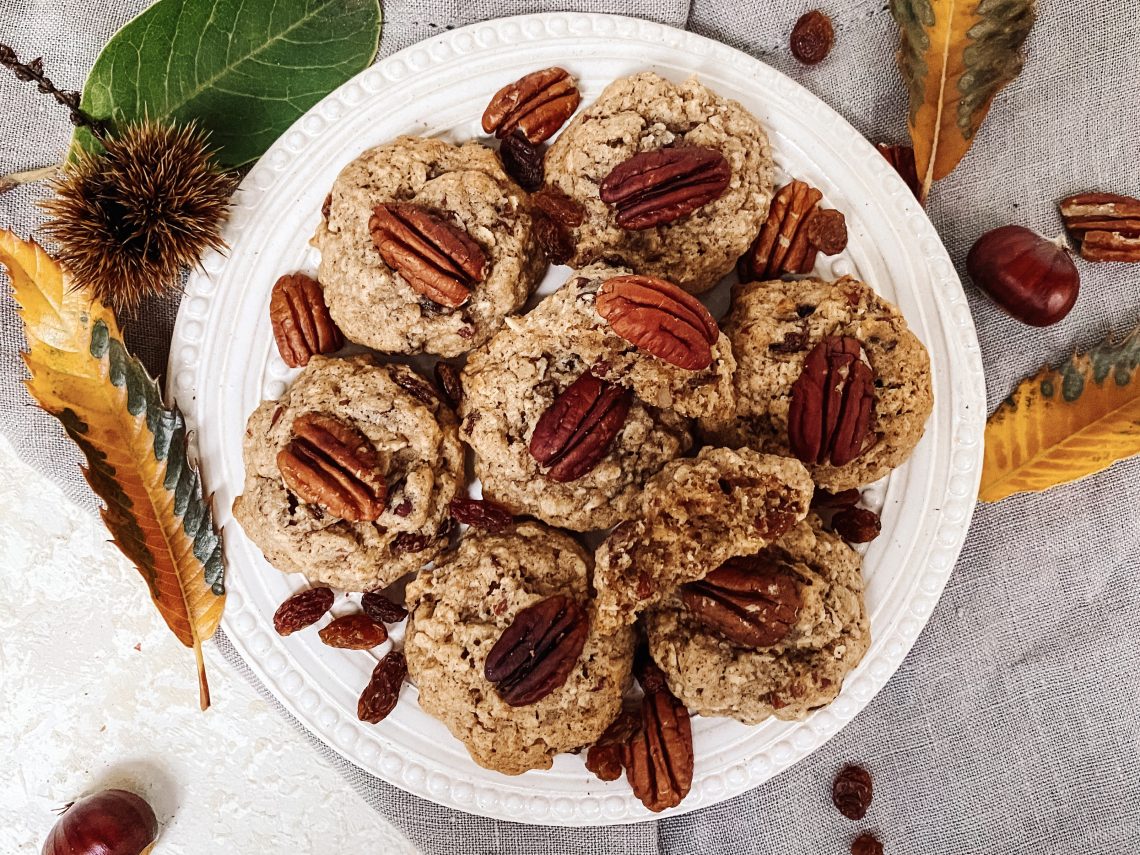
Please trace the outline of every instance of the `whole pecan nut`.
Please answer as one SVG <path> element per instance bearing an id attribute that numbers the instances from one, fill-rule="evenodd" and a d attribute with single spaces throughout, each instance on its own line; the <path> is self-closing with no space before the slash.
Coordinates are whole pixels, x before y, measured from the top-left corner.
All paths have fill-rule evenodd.
<path id="1" fill-rule="evenodd" d="M 824 339 L 809 352 L 800 375 L 792 386 L 788 422 L 789 445 L 794 456 L 806 463 L 829 463 L 834 466 L 843 466 L 856 458 L 863 452 L 874 411 L 874 373 L 865 360 L 862 345 L 851 336 L 832 336 Z"/>
<path id="2" fill-rule="evenodd" d="M 606 454 L 625 423 L 632 398 L 630 391 L 600 379 L 587 371 L 562 392 L 537 421 L 529 445 L 530 454 L 541 466 L 548 467 L 546 477 L 559 482 L 574 481 L 589 473 Z"/>
<path id="3" fill-rule="evenodd" d="M 813 269 L 818 251 L 830 256 L 841 252 L 847 245 L 846 221 L 842 212 L 817 208 L 823 193 L 803 181 L 793 180 L 779 190 L 772 201 L 767 220 L 746 254 L 739 260 L 738 271 L 742 281 L 758 281 L 777 277 L 784 273 L 799 274 L 809 273 Z M 812 222 L 818 212 L 823 217 L 813 227 Z"/>
<path id="4" fill-rule="evenodd" d="M 321 506 L 340 518 L 350 521 L 369 521 L 377 519 L 383 513 L 387 491 L 379 453 L 364 434 L 357 429 L 330 415 L 312 412 L 300 416 L 293 422 L 293 438 L 277 455 L 276 462 L 286 486 L 304 502 Z"/>
<path id="5" fill-rule="evenodd" d="M 606 320 L 614 332 L 637 347 L 679 368 L 690 370 L 702 370 L 712 363 L 712 347 L 719 339 L 719 329 L 715 320 L 699 300 L 668 281 L 650 276 L 620 275 L 606 280 L 598 291 L 595 305 L 598 314 Z"/>
<path id="6" fill-rule="evenodd" d="M 332 607 L 335 596 L 333 591 L 327 587 L 316 587 L 298 591 L 285 600 L 277 609 L 274 616 L 274 627 L 279 635 L 285 636 L 316 623 Z"/>
<path id="7" fill-rule="evenodd" d="M 361 721 L 376 723 L 385 718 L 396 706 L 402 686 L 407 676 L 407 665 L 405 656 L 401 651 L 392 650 L 376 665 L 369 681 L 358 700 L 358 717 Z"/>
<path id="8" fill-rule="evenodd" d="M 518 130 L 529 143 L 540 143 L 551 137 L 574 112 L 580 103 L 580 94 L 574 80 L 565 69 L 552 67 L 531 73 L 502 88 L 493 96 L 482 117 L 483 131 L 503 139 Z"/>
<path id="9" fill-rule="evenodd" d="M 778 557 L 766 551 L 756 555 L 731 559 L 701 580 L 684 585 L 681 590 L 681 599 L 686 608 L 698 618 L 702 624 L 735 643 L 752 648 L 768 647 L 782 641 L 795 623 L 802 601 L 799 588 L 793 576 L 785 570 L 785 563 Z"/>
<path id="10" fill-rule="evenodd" d="M 320 640 L 327 645 L 335 648 L 360 650 L 373 648 L 385 642 L 389 636 L 384 625 L 375 621 L 367 613 L 355 613 L 336 618 L 319 632 Z"/>
<path id="11" fill-rule="evenodd" d="M 486 678 L 495 685 L 500 696 L 510 706 L 524 706 L 537 702 L 563 685 L 582 652 L 589 627 L 587 614 L 576 601 L 565 595 L 555 595 L 526 608 L 516 614 L 511 624 L 503 633 L 487 655 L 484 671 Z"/>
<path id="12" fill-rule="evenodd" d="M 623 752 L 623 764 L 626 768 L 627 778 L 634 793 L 649 810 L 656 812 L 677 806 L 688 793 L 691 787 L 694 764 L 694 754 L 689 713 L 685 706 L 667 690 L 648 693 L 642 703 L 641 727 L 628 741 Z"/>
<path id="13" fill-rule="evenodd" d="M 404 203 L 387 203 L 376 206 L 369 221 L 369 229 L 376 248 L 384 262 L 402 277 L 415 292 L 441 306 L 456 308 L 464 304 L 470 297 L 470 289 L 483 280 L 486 272 L 487 260 L 483 249 L 462 229 L 422 206 Z"/>
<path id="14" fill-rule="evenodd" d="M 287 274 L 280 277 L 272 288 L 269 311 L 272 330 L 283 361 L 290 367 L 306 366 L 312 355 L 330 353 L 340 349 L 344 345 L 343 335 L 331 317 L 320 284 L 313 278 L 303 274 Z"/>
<path id="15" fill-rule="evenodd" d="M 600 199 L 615 208 L 617 225 L 629 230 L 642 230 L 676 221 L 720 197 L 731 181 L 731 167 L 721 152 L 708 148 L 661 148 L 637 153 L 612 169 L 599 185 Z"/>
<path id="16" fill-rule="evenodd" d="M 1080 256 L 1089 261 L 1140 262 L 1140 199 L 1121 195 L 1097 192 L 1077 194 L 1061 201 L 1059 207 L 1065 226 L 1080 242 Z"/>

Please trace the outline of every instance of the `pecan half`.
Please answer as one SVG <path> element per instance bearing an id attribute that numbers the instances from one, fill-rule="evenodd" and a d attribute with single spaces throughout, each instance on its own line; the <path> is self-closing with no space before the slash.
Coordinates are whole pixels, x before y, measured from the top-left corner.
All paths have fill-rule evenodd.
<path id="1" fill-rule="evenodd" d="M 340 349 L 344 345 L 343 335 L 331 317 L 320 284 L 313 278 L 303 274 L 287 274 L 280 277 L 272 288 L 269 312 L 274 337 L 283 360 L 290 367 L 306 366 L 312 355 L 330 353 Z"/>
<path id="2" fill-rule="evenodd" d="M 677 367 L 689 370 L 702 370 L 712 363 L 712 346 L 719 339 L 719 329 L 715 320 L 699 300 L 668 281 L 649 276 L 621 275 L 606 280 L 598 291 L 595 305 L 598 314 L 606 320 L 615 333 L 639 348 Z"/>
<path id="3" fill-rule="evenodd" d="M 721 152 L 707 148 L 687 148 L 681 147 L 639 152 L 612 169 L 599 186 L 600 199 L 615 208 L 617 225 L 629 230 L 643 230 L 675 221 L 722 196 L 731 179 L 731 167 Z"/>
<path id="4" fill-rule="evenodd" d="M 818 251 L 831 256 L 846 248 L 847 239 L 845 219 L 842 212 L 829 213 L 814 227 L 808 228 L 817 210 L 823 193 L 801 181 L 793 180 L 778 191 L 772 202 L 767 220 L 746 254 L 739 260 L 738 271 L 742 281 L 758 281 L 777 277 L 784 273 L 795 274 L 809 273 L 813 269 Z M 814 237 L 820 244 L 811 242 Z"/>
<path id="5" fill-rule="evenodd" d="M 913 146 L 906 145 L 878 143 L 876 147 L 883 156 L 894 168 L 917 199 L 921 200 L 921 183 L 918 177 Z"/>
<path id="6" fill-rule="evenodd" d="M 401 651 L 392 650 L 376 665 L 370 679 L 358 700 L 358 719 L 374 724 L 385 718 L 396 706 L 402 686 L 407 676 L 407 665 L 405 656 Z"/>
<path id="7" fill-rule="evenodd" d="M 355 613 L 336 618 L 318 632 L 322 642 L 329 646 L 336 648 L 361 650 L 375 647 L 385 642 L 388 637 L 386 627 L 381 623 L 374 621 L 372 617 L 364 613 Z"/>
<path id="8" fill-rule="evenodd" d="M 786 572 L 783 561 L 766 551 L 756 555 L 730 559 L 701 580 L 684 585 L 681 589 L 681 601 L 703 624 L 731 641 L 746 647 L 759 648 L 774 645 L 784 638 L 795 623 L 802 602 L 799 588 L 793 576 Z"/>
<path id="9" fill-rule="evenodd" d="M 623 708 L 616 719 L 610 724 L 602 735 L 588 750 L 585 761 L 586 768 L 602 781 L 615 781 L 621 776 L 623 767 L 622 761 L 625 747 L 639 726 L 639 717 L 631 708 Z"/>
<path id="10" fill-rule="evenodd" d="M 277 455 L 276 462 L 286 486 L 304 502 L 321 506 L 340 518 L 350 521 L 369 521 L 377 519 L 383 511 L 387 492 L 379 453 L 364 434 L 357 429 L 330 415 L 312 412 L 300 416 L 293 422 L 293 438 Z"/>
<path id="11" fill-rule="evenodd" d="M 694 755 L 689 714 L 685 706 L 666 689 L 645 695 L 642 706 L 641 728 L 630 738 L 623 752 L 623 764 L 626 768 L 627 778 L 634 793 L 649 810 L 656 812 L 677 806 L 688 793 L 691 787 L 694 764 Z"/>
<path id="12" fill-rule="evenodd" d="M 489 652 L 485 661 L 484 674 L 495 685 L 501 698 L 511 706 L 524 706 L 537 702 L 563 685 L 581 654 L 588 631 L 588 615 L 576 601 L 566 595 L 554 595 L 520 611 Z"/>
<path id="13" fill-rule="evenodd" d="M 1067 198 L 1058 203 L 1065 226 L 1080 242 L 1080 256 L 1086 260 L 1097 262 L 1103 261 L 1140 262 L 1140 199 L 1116 194 L 1102 193 L 1082 193 Z"/>
<path id="14" fill-rule="evenodd" d="M 574 112 L 580 103 L 580 94 L 574 80 L 565 69 L 552 67 L 531 73 L 502 88 L 493 96 L 482 117 L 483 132 L 503 138 L 518 130 L 529 143 L 540 143 L 551 137 Z"/>
<path id="15" fill-rule="evenodd" d="M 414 291 L 435 303 L 452 309 L 462 305 L 470 298 L 470 289 L 483 280 L 488 262 L 482 248 L 464 230 L 421 206 L 407 203 L 389 203 L 376 206 L 369 221 L 369 228 L 374 244 L 385 263 L 402 277 Z"/>
<path id="16" fill-rule="evenodd" d="M 529 445 L 530 454 L 540 465 L 549 467 L 545 475 L 554 481 L 565 482 L 577 480 L 590 472 L 606 454 L 625 423 L 632 398 L 630 391 L 600 379 L 587 371 L 561 393 L 539 419 L 534 428 Z"/>
<path id="17" fill-rule="evenodd" d="M 866 361 L 860 341 L 849 336 L 832 336 L 824 339 L 809 352 L 800 375 L 792 386 L 788 422 L 789 443 L 793 455 L 805 463 L 829 463 L 833 466 L 843 466 L 861 455 L 874 412 L 874 374 Z"/>

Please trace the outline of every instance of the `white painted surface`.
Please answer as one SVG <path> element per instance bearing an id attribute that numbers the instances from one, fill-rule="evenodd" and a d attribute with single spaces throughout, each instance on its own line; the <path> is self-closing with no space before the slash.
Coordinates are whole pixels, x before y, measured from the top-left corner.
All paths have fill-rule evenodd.
<path id="1" fill-rule="evenodd" d="M 214 705 L 205 714 L 199 710 L 193 655 L 173 638 L 149 601 L 143 580 L 111 544 L 103 525 L 67 501 L 55 486 L 20 462 L 9 442 L 0 436 L 0 737 L 0 854 L 37 854 L 59 807 L 81 795 L 108 786 L 120 786 L 142 794 L 156 810 L 163 832 L 154 855 L 279 852 L 318 855 L 367 850 L 393 855 L 416 852 L 401 834 L 367 806 L 331 767 L 233 671 L 211 645 L 206 661 Z"/>

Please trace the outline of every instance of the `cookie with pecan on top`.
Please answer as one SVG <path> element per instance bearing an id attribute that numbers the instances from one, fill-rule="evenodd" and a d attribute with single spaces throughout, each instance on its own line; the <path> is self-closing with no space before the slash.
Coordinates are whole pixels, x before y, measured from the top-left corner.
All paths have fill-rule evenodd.
<path id="1" fill-rule="evenodd" d="M 922 436 L 933 405 L 930 362 L 925 347 L 910 330 L 898 309 L 861 281 L 846 277 L 833 282 L 817 280 L 754 282 L 735 286 L 731 312 L 723 324 L 737 361 L 735 415 L 701 419 L 701 432 L 707 441 L 796 457 L 807 466 L 815 482 L 833 492 L 872 483 L 906 460 Z"/>

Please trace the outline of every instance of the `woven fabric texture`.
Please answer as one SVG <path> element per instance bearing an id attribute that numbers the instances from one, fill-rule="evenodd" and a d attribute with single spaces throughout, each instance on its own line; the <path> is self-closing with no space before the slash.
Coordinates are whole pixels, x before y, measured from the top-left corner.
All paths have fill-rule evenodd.
<path id="1" fill-rule="evenodd" d="M 891 682 L 859 716 L 821 750 L 752 792 L 685 817 L 623 828 L 568 830 L 519 825 L 468 816 L 407 795 L 348 763 L 310 735 L 314 748 L 332 759 L 365 799 L 429 853 L 843 853 L 859 830 L 874 829 L 892 855 L 967 853 L 1115 855 L 1140 851 L 1140 669 L 1140 584 L 1140 458 L 1075 484 L 978 508 L 963 555 L 928 626 Z M 1054 201 L 1073 192 L 1094 188 L 1140 196 L 1140 17 L 1135 2 L 1041 0 L 1024 73 L 999 95 L 976 143 L 955 172 L 936 187 L 927 209 L 961 271 L 968 248 L 981 232 L 1012 221 L 1051 235 L 1061 231 Z M 762 4 L 712 0 L 579 0 L 572 2 L 386 0 L 381 57 L 447 28 L 504 15 L 539 11 L 590 10 L 641 16 L 693 30 L 744 50 L 789 74 L 834 107 L 872 140 L 905 140 L 905 93 L 893 60 L 898 33 L 882 0 L 823 3 L 835 21 L 836 45 L 827 61 L 809 70 L 797 64 L 787 51 L 787 35 L 798 16 L 816 4 L 803 0 L 770 0 Z M 991 410 L 1023 375 L 1140 322 L 1140 266 L 1081 264 L 1082 296 L 1070 316 L 1052 328 L 1033 329 L 1008 318 L 967 284 L 982 347 Z M 26 58 L 43 55 L 50 76 L 62 87 L 79 88 L 97 53 L 118 27 L 148 4 L 143 0 L 5 0 L 0 11 L 0 37 Z M 77 470 L 80 456 L 55 422 L 33 406 L 22 387 L 21 334 L 11 298 L 0 295 L 0 426 L 26 460 L 61 484 L 70 498 L 93 511 L 98 505 Z M 30 86 L 0 72 L 0 172 L 57 163 L 71 132 L 64 112 Z M 124 323 L 129 343 L 155 373 L 163 373 L 177 297 L 149 302 Z M 865 821 L 852 824 L 830 806 L 830 781 L 838 768 L 855 760 L 874 774 L 875 799 Z M 32 185 L 0 196 L 0 227 L 37 235 L 44 188 Z M 220 649 L 257 686 L 257 681 L 221 634 Z"/>

